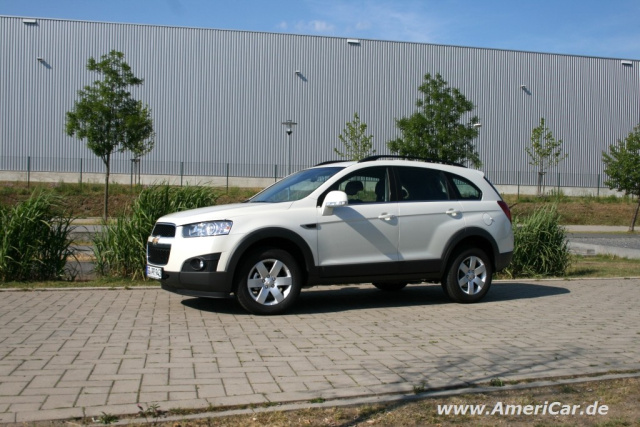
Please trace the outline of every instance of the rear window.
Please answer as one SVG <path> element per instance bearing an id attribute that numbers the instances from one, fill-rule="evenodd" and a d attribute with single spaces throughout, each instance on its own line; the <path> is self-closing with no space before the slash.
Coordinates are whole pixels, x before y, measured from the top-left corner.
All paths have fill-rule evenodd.
<path id="1" fill-rule="evenodd" d="M 449 174 L 451 181 L 456 188 L 458 193 L 461 200 L 482 200 L 482 191 L 470 181 L 465 178 L 453 174 Z"/>

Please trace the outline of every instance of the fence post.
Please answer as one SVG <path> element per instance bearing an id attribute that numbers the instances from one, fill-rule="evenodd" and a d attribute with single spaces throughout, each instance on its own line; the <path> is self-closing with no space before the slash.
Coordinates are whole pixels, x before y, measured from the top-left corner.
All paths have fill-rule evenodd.
<path id="1" fill-rule="evenodd" d="M 557 195 L 559 198 L 560 194 L 560 172 L 558 172 L 557 177 Z"/>
<path id="2" fill-rule="evenodd" d="M 226 163 L 226 191 L 227 195 L 229 191 L 229 178 L 230 170 L 229 163 Z"/>
<path id="3" fill-rule="evenodd" d="M 274 182 L 278 181 L 277 180 L 277 164 L 275 164 L 274 167 Z"/>
<path id="4" fill-rule="evenodd" d="M 600 174 L 597 174 L 597 198 L 599 198 L 600 182 L 601 177 Z"/>
<path id="5" fill-rule="evenodd" d="M 27 188 L 30 188 L 30 180 L 31 162 L 31 158 L 29 155 L 27 158 Z"/>
<path id="6" fill-rule="evenodd" d="M 79 181 L 80 187 L 82 190 L 83 176 L 83 165 L 82 158 L 79 159 L 80 163 L 80 168 Z"/>
<path id="7" fill-rule="evenodd" d="M 521 180 L 521 176 L 522 172 L 520 171 L 518 172 L 517 189 L 517 201 L 519 201 L 520 190 Z"/>
<path id="8" fill-rule="evenodd" d="M 182 160 L 180 163 L 180 185 L 182 188 L 183 184 L 184 166 L 184 162 Z"/>

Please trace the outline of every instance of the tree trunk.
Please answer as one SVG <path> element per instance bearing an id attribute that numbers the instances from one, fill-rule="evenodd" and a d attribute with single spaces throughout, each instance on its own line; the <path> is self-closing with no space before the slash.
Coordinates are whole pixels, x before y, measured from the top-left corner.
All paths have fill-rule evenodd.
<path id="1" fill-rule="evenodd" d="M 640 195 L 638 198 L 638 205 L 637 203 L 636 208 L 629 230 L 629 232 L 634 232 L 634 228 L 635 224 L 638 214 L 638 212 L 640 208 Z"/>
<path id="2" fill-rule="evenodd" d="M 542 197 L 544 194 L 545 188 L 544 181 L 544 177 L 546 172 L 542 171 L 538 171 L 538 178 L 537 189 L 538 197 Z"/>
<path id="3" fill-rule="evenodd" d="M 104 210 L 103 217 L 105 222 L 107 221 L 108 217 L 108 199 L 109 189 L 110 167 L 110 156 L 107 156 L 105 160 L 106 171 L 105 174 L 105 179 L 104 202 Z"/>

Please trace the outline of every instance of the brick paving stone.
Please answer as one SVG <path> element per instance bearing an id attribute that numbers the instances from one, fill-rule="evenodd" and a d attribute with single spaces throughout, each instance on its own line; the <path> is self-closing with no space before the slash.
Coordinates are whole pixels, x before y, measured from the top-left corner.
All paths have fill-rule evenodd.
<path id="1" fill-rule="evenodd" d="M 129 403 L 130 404 L 134 404 L 138 402 L 138 392 L 128 392 L 118 393 L 110 392 L 108 396 L 107 403 L 109 405 L 120 405 Z"/>
<path id="2" fill-rule="evenodd" d="M 206 385 L 201 385 L 197 387 L 198 398 L 203 398 L 222 397 L 226 395 L 225 387 L 221 384 L 210 384 Z"/>
<path id="3" fill-rule="evenodd" d="M 7 408 L 5 407 L 0 406 L 0 423 L 6 424 L 15 423 L 16 421 L 16 413 L 14 412 L 7 412 Z"/>
<path id="4" fill-rule="evenodd" d="M 73 407 L 75 408 L 64 408 L 47 410 L 31 411 L 20 411 L 16 413 L 15 421 L 19 423 L 25 423 L 46 420 L 68 419 L 73 418 L 81 418 L 84 414 L 82 408 Z"/>
<path id="5" fill-rule="evenodd" d="M 259 383 L 253 384 L 252 382 L 252 388 L 254 392 L 255 393 L 259 395 L 263 395 L 265 394 L 281 392 L 282 390 L 278 384 L 276 383 Z"/>
<path id="6" fill-rule="evenodd" d="M 74 407 L 77 399 L 80 392 L 79 389 L 74 390 L 65 389 L 57 391 L 55 395 L 50 395 L 42 405 L 40 409 L 44 410 L 53 409 L 61 409 Z"/>
<path id="7" fill-rule="evenodd" d="M 152 404 L 155 402 L 165 402 L 169 400 L 169 396 L 168 392 L 145 392 L 141 391 L 138 397 L 138 401 L 142 403 L 147 403 Z M 105 404 L 106 402 L 101 403 Z"/>
<path id="8" fill-rule="evenodd" d="M 447 302 L 438 286 L 411 286 L 392 296 L 367 285 L 305 289 L 299 304 L 289 315 L 261 318 L 244 313 L 233 301 L 201 300 L 174 295 L 157 289 L 4 292 L 0 301 L 0 422 L 26 422 L 64 418 L 84 408 L 87 414 L 136 414 L 138 401 L 159 404 L 162 409 L 300 401 L 395 393 L 412 393 L 414 387 L 437 388 L 487 382 L 496 377 L 507 380 L 608 372 L 612 370 L 640 370 L 640 315 L 633 297 L 640 281 L 635 279 L 620 281 L 603 279 L 583 281 L 523 281 L 495 283 L 486 299 L 480 304 L 460 305 Z"/>
<path id="9" fill-rule="evenodd" d="M 35 402 L 33 403 L 16 403 L 12 404 L 8 407 L 8 411 L 18 415 L 28 412 L 37 412 L 41 410 L 44 405 L 40 402 Z"/>
<path id="10" fill-rule="evenodd" d="M 197 398 L 197 393 L 194 389 L 194 391 L 187 391 L 189 392 L 181 391 L 173 391 L 169 392 L 168 400 L 171 401 L 177 401 L 192 400 Z"/>

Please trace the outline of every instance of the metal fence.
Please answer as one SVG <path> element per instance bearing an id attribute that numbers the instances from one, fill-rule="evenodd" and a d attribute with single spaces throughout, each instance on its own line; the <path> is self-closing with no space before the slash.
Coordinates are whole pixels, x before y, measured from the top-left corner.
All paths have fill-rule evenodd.
<path id="1" fill-rule="evenodd" d="M 195 161 L 149 161 L 142 159 L 139 164 L 127 159 L 114 159 L 111 163 L 111 174 L 140 175 L 156 175 L 180 177 L 180 178 L 194 176 L 223 177 L 271 178 L 275 180 L 287 175 L 290 165 L 265 164 L 212 163 Z M 32 172 L 69 173 L 78 174 L 78 181 L 82 182 L 84 174 L 105 173 L 105 166 L 99 158 L 53 158 L 29 156 L 25 157 L 0 157 L 0 171 L 25 172 L 28 180 Z M 544 185 L 548 188 L 558 187 L 605 188 L 606 175 L 598 173 L 572 173 L 549 171 L 544 177 Z M 519 171 L 499 170 L 485 170 L 485 175 L 495 185 L 538 186 L 538 172 L 532 169 Z M 312 164 L 293 164 L 290 170 L 295 171 L 312 166 Z"/>

